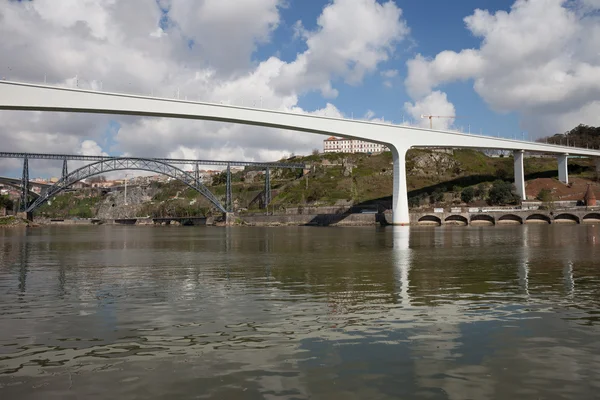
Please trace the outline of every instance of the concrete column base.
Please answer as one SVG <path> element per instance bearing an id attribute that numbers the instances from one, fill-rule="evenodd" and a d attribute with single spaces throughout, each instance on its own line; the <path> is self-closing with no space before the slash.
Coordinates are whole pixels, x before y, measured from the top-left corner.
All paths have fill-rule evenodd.
<path id="1" fill-rule="evenodd" d="M 232 226 L 236 224 L 236 217 L 234 213 L 232 212 L 226 212 L 224 215 L 225 226 Z"/>
<path id="2" fill-rule="evenodd" d="M 19 218 L 26 219 L 30 221 L 33 221 L 33 213 L 31 212 L 19 212 L 15 215 Z"/>

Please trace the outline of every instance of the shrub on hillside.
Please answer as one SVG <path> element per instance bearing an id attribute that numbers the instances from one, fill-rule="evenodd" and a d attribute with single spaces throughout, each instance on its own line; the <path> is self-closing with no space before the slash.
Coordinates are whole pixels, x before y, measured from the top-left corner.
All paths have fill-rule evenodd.
<path id="1" fill-rule="evenodd" d="M 492 185 L 489 191 L 488 196 L 488 203 L 491 205 L 498 205 L 513 204 L 518 201 L 519 197 L 513 193 L 513 186 L 511 183 L 500 180 L 496 180 Z"/>
<path id="2" fill-rule="evenodd" d="M 550 190 L 546 188 L 542 188 L 538 193 L 536 197 L 537 200 L 544 202 L 548 202 L 552 201 L 552 195 L 551 190 Z"/>
<path id="3" fill-rule="evenodd" d="M 470 203 L 475 197 L 476 192 L 474 188 L 472 187 L 466 187 L 461 193 L 461 200 L 465 203 Z"/>

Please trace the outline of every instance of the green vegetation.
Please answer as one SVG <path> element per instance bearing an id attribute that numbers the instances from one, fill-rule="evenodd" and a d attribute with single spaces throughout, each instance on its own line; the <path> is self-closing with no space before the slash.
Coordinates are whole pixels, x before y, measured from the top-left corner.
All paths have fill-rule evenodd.
<path id="1" fill-rule="evenodd" d="M 189 201 L 182 199 L 173 200 L 157 203 L 149 203 L 143 204 L 141 208 L 138 212 L 138 216 L 147 216 L 155 218 L 170 217 L 176 216 L 178 217 L 205 216 L 209 215 L 209 207 L 203 205 L 198 203 L 190 204 Z"/>
<path id="2" fill-rule="evenodd" d="M 489 191 L 488 198 L 488 203 L 491 205 L 501 205 L 514 204 L 519 201 L 519 196 L 513 193 L 513 186 L 511 183 L 500 180 L 496 180 L 492 185 Z"/>
<path id="3" fill-rule="evenodd" d="M 536 197 L 537 200 L 544 202 L 551 202 L 552 200 L 552 194 L 550 190 L 545 188 L 542 188 L 538 193 Z"/>
<path id="4" fill-rule="evenodd" d="M 475 197 L 475 189 L 472 187 L 466 187 L 461 193 L 461 201 L 468 204 L 468 203 L 472 202 Z"/>
<path id="5" fill-rule="evenodd" d="M 600 149 L 600 127 L 593 127 L 581 124 L 573 129 L 564 133 L 558 133 L 552 136 L 542 138 L 537 140 L 538 142 L 555 144 L 560 145 L 565 145 L 583 148 Z"/>
<path id="6" fill-rule="evenodd" d="M 6 216 L 4 217 L 0 217 L 0 227 L 14 226 L 25 225 L 29 225 L 29 221 L 26 220 L 15 216 Z"/>
<path id="7" fill-rule="evenodd" d="M 75 217 L 80 218 L 90 218 L 95 217 L 101 197 L 93 194 L 93 192 L 86 193 L 84 192 L 71 192 L 69 193 L 63 193 L 55 197 L 49 202 L 45 203 L 37 212 L 38 215 L 43 217 L 60 218 L 71 218 Z"/>
<path id="8" fill-rule="evenodd" d="M 6 210 L 13 210 L 14 205 L 13 202 L 8 195 L 3 195 L 5 196 L 0 196 L 0 208 L 6 208 Z"/>

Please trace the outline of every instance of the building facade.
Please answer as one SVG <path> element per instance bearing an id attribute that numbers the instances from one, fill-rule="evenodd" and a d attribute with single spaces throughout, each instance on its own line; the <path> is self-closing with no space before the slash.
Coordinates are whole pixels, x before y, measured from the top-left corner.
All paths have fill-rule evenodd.
<path id="1" fill-rule="evenodd" d="M 345 153 L 379 153 L 390 150 L 385 146 L 380 144 L 363 141 L 361 140 L 338 138 L 332 136 L 323 141 L 323 149 L 324 153 L 344 152 Z"/>

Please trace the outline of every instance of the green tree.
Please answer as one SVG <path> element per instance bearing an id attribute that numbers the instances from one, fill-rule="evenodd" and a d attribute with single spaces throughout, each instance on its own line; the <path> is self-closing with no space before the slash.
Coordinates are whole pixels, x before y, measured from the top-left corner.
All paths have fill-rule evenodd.
<path id="1" fill-rule="evenodd" d="M 228 172 L 224 171 L 220 173 L 214 176 L 213 175 L 212 184 L 214 186 L 219 185 L 226 184 L 227 180 L 227 173 Z"/>
<path id="2" fill-rule="evenodd" d="M 413 196 L 408 199 L 408 203 L 410 208 L 415 208 L 419 207 L 421 203 L 421 199 L 420 196 Z"/>
<path id="3" fill-rule="evenodd" d="M 465 203 L 470 203 L 475 197 L 476 192 L 474 188 L 472 187 L 466 187 L 461 193 L 461 200 Z"/>
<path id="4" fill-rule="evenodd" d="M 5 195 L 4 196 L 0 196 L 0 208 L 6 207 L 5 208 L 8 210 L 12 210 L 13 208 L 13 200 L 10 199 L 9 196 Z"/>
<path id="5" fill-rule="evenodd" d="M 488 196 L 488 203 L 491 205 L 499 205 L 512 204 L 516 202 L 519 197 L 513 193 L 512 188 L 512 184 L 508 182 L 497 180 L 492 185 L 489 191 Z"/>
<path id="6" fill-rule="evenodd" d="M 475 191 L 475 197 L 483 199 L 486 195 L 487 188 L 485 183 L 480 183 Z"/>
<path id="7" fill-rule="evenodd" d="M 435 189 L 431 196 L 430 197 L 430 203 L 432 204 L 439 203 L 444 201 L 444 192 L 440 189 Z"/>

